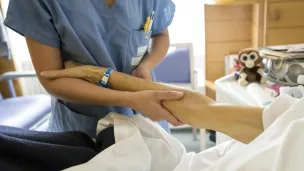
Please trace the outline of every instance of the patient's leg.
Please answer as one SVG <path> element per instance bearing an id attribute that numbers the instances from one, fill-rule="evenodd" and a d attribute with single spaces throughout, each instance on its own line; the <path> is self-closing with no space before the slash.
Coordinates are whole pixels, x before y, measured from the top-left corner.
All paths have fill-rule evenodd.
<path id="1" fill-rule="evenodd" d="M 167 109 L 181 121 L 186 124 L 188 124 L 197 128 L 206 128 L 224 133 L 242 142 L 247 143 L 251 141 L 263 131 L 262 118 L 263 108 L 239 106 L 230 106 L 218 104 L 206 96 L 198 92 L 183 89 L 178 87 L 174 87 L 163 84 L 142 79 L 118 72 L 113 72 L 109 80 L 112 89 L 123 91 L 132 91 L 155 90 L 176 90 L 184 92 L 185 95 L 183 99 L 172 101 L 164 101 L 163 104 Z M 90 66 L 80 66 L 81 64 L 70 62 L 64 63 L 69 69 L 58 71 L 54 71 L 46 72 L 45 75 L 53 79 L 63 77 L 71 77 L 84 79 L 96 85 L 107 68 Z"/>

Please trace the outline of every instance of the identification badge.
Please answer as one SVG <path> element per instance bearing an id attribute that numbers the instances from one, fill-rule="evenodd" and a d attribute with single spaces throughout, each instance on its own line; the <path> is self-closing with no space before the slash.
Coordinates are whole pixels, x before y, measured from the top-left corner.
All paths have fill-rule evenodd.
<path id="1" fill-rule="evenodd" d="M 136 57 L 132 57 L 132 60 L 131 65 L 134 66 L 138 65 L 141 61 L 146 52 L 148 48 L 148 46 L 141 46 L 143 47 L 138 47 L 137 54 L 137 56 Z"/>
<path id="2" fill-rule="evenodd" d="M 137 51 L 137 57 L 143 57 L 146 52 L 148 48 L 148 46 L 141 46 L 143 47 L 139 47 Z"/>
<path id="3" fill-rule="evenodd" d="M 141 62 L 142 57 L 133 57 L 132 60 L 131 66 L 132 64 L 132 66 L 136 66 L 139 65 L 140 61 Z"/>

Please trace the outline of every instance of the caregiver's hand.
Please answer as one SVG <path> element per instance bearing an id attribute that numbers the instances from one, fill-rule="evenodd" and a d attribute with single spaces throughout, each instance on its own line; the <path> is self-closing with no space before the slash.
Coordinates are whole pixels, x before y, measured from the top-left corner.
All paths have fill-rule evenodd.
<path id="1" fill-rule="evenodd" d="M 162 91 L 148 90 L 144 90 L 146 91 L 142 91 L 134 92 L 134 96 L 132 96 L 132 98 L 130 102 L 130 107 L 137 111 L 137 112 L 141 113 L 149 118 L 154 121 L 158 121 L 165 120 L 175 126 L 178 126 L 183 124 L 171 114 L 168 110 L 163 107 L 161 103 L 162 101 L 171 100 L 177 100 L 182 98 L 184 94 L 182 92 L 170 91 Z"/>
<path id="2" fill-rule="evenodd" d="M 175 126 L 178 126 L 184 124 L 179 121 L 166 109 L 162 106 L 161 102 L 165 100 L 175 100 L 179 99 L 183 97 L 183 93 L 179 92 L 171 91 L 154 91 L 150 90 L 152 91 L 143 91 L 137 92 L 137 96 L 136 100 L 131 103 L 135 105 L 136 106 L 132 108 L 141 113 L 142 113 L 149 118 L 154 121 L 158 121 L 165 120 Z M 150 81 L 152 81 L 151 70 L 146 66 L 142 64 L 141 64 L 135 69 L 134 69 L 131 75 L 135 77 L 141 78 Z"/>

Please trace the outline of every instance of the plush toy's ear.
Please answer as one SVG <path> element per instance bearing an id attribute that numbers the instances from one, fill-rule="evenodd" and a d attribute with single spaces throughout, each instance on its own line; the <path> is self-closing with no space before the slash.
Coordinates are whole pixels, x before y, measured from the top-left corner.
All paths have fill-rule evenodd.
<path id="1" fill-rule="evenodd" d="M 233 59 L 234 65 L 238 65 L 239 64 L 239 60 L 235 58 Z"/>
<path id="2" fill-rule="evenodd" d="M 240 61 L 239 60 L 235 58 L 233 61 L 233 66 L 234 68 L 238 68 L 240 64 Z"/>
<path id="3" fill-rule="evenodd" d="M 263 60 L 261 60 L 261 61 L 258 65 L 259 67 L 264 68 L 265 68 L 265 66 L 263 62 Z"/>

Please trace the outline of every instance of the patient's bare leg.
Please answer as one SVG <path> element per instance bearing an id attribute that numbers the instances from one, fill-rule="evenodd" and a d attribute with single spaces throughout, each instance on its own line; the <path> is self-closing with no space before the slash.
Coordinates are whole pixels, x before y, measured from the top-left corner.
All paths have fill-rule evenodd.
<path id="1" fill-rule="evenodd" d="M 170 86 L 155 82 L 149 81 L 118 72 L 113 72 L 109 80 L 112 89 L 123 91 L 132 91 L 155 90 L 178 90 L 184 92 L 185 95 L 183 99 L 172 101 L 167 101 L 163 102 L 164 107 L 165 107 L 182 122 L 197 128 L 206 128 L 224 133 L 239 141 L 246 143 L 251 141 L 263 131 L 262 118 L 262 108 L 255 107 L 235 106 L 229 106 L 215 103 L 215 102 L 206 96 L 198 92 Z M 67 69 L 59 71 L 52 71 L 45 73 L 50 78 L 71 77 L 83 79 L 95 84 L 99 81 L 101 77 L 107 68 L 90 66 L 79 66 L 82 64 L 71 62 L 67 62 L 65 65 Z"/>

